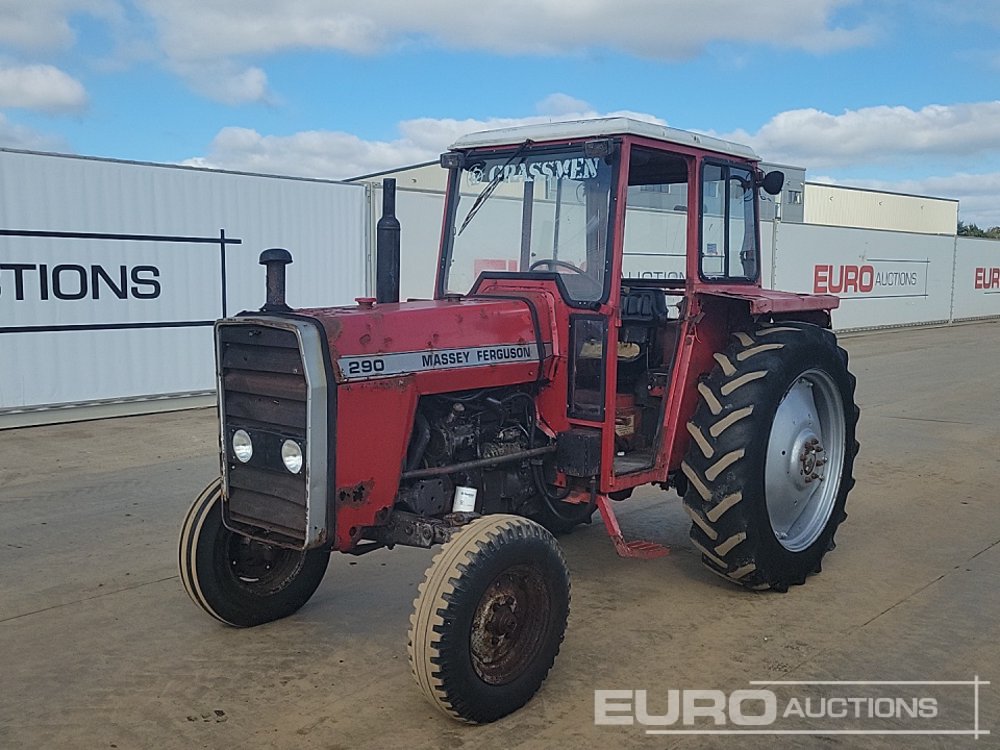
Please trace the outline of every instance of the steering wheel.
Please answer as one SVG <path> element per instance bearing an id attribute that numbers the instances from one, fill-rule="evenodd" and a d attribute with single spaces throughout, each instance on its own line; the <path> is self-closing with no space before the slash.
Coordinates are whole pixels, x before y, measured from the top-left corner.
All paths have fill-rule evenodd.
<path id="1" fill-rule="evenodd" d="M 553 269 L 560 268 L 564 268 L 580 275 L 587 276 L 586 272 L 572 263 L 563 260 L 543 258 L 536 261 L 529 266 L 529 271 L 533 271 L 542 266 L 548 266 Z"/>

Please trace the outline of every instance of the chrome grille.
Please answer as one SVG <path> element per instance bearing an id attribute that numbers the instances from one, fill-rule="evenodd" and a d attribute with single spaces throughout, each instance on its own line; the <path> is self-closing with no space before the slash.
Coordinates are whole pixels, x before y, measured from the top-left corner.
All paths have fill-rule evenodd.
<path id="1" fill-rule="evenodd" d="M 220 324 L 217 328 L 220 387 L 226 487 L 225 517 L 227 525 L 250 536 L 285 546 L 304 548 L 308 536 L 307 473 L 305 466 L 299 474 L 292 474 L 284 468 L 280 453 L 282 443 L 289 438 L 298 441 L 305 455 L 308 423 L 308 387 L 297 335 L 294 330 L 244 323 Z M 245 464 L 238 461 L 232 451 L 232 434 L 241 428 L 250 434 L 254 449 L 251 459 Z"/>

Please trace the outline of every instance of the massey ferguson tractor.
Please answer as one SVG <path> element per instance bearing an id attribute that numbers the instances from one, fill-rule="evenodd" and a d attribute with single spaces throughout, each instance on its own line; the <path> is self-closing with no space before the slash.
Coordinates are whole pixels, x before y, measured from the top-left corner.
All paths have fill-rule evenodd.
<path id="1" fill-rule="evenodd" d="M 408 635 L 409 664 L 420 691 L 445 714 L 471 723 L 491 722 L 525 705 L 540 687 L 561 647 L 569 608 L 570 578 L 556 538 L 599 513 L 619 556 L 653 558 L 668 551 L 654 542 L 625 540 L 613 508 L 644 484 L 677 491 L 691 520 L 690 540 L 708 570 L 744 588 L 784 591 L 818 572 L 844 514 L 857 450 L 855 380 L 829 326 L 837 298 L 761 288 L 760 194 L 780 194 L 784 175 L 760 170 L 753 150 L 733 143 L 629 119 L 613 118 L 507 129 L 464 136 L 440 159 L 449 176 L 434 299 L 398 302 L 398 222 L 384 216 L 379 251 L 378 297 L 345 307 L 291 309 L 285 302 L 285 266 L 293 260 L 285 249 L 266 249 L 267 304 L 215 323 L 222 473 L 190 507 L 180 535 L 179 564 L 184 587 L 197 606 L 228 626 L 249 627 L 291 615 L 308 601 L 323 577 L 332 551 L 358 555 L 398 545 L 441 547 L 419 587 Z"/>

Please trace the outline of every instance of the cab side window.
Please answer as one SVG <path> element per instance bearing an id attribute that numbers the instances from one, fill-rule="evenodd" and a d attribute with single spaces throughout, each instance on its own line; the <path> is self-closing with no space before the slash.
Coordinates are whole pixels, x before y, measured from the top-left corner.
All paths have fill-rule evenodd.
<path id="1" fill-rule="evenodd" d="M 751 170 L 740 166 L 710 163 L 703 166 L 701 220 L 700 273 L 705 280 L 726 281 L 731 280 L 744 281 L 757 279 L 759 253 L 755 217 L 755 189 L 754 176 Z"/>

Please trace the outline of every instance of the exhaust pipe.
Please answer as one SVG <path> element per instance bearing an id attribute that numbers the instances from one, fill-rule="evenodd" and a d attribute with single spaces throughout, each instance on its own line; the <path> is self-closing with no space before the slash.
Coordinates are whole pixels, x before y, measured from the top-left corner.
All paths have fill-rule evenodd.
<path id="1" fill-rule="evenodd" d="M 261 312 L 286 312 L 290 310 L 285 301 L 286 277 L 286 271 L 285 266 L 293 262 L 291 254 L 285 248 L 272 248 L 262 251 L 258 262 L 266 267 L 266 304 L 261 308 Z"/>
<path id="2" fill-rule="evenodd" d="M 400 224 L 395 215 L 396 191 L 396 179 L 387 177 L 382 183 L 383 195 L 383 213 L 376 226 L 376 301 L 380 303 L 391 302 L 399 302 L 400 288 Z"/>

